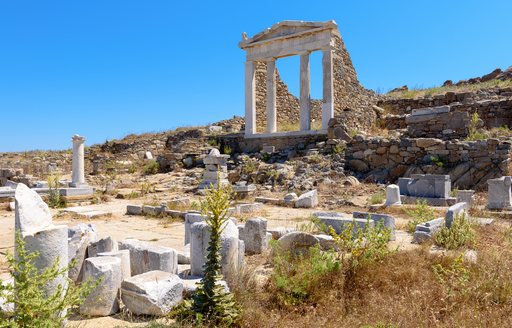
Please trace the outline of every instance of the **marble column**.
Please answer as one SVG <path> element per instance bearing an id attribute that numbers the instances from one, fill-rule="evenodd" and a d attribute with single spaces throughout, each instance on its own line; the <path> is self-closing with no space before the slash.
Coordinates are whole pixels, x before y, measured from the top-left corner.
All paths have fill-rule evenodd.
<path id="1" fill-rule="evenodd" d="M 322 129 L 327 130 L 329 120 L 334 117 L 334 105 L 333 70 L 333 58 L 332 49 L 325 49 L 321 52 L 323 52 L 322 64 L 323 68 L 323 92 L 322 115 Z"/>
<path id="2" fill-rule="evenodd" d="M 276 64 L 275 59 L 267 60 L 266 84 L 267 88 L 266 101 L 267 124 L 266 133 L 275 133 L 277 130 L 277 125 L 276 102 Z"/>
<path id="3" fill-rule="evenodd" d="M 72 181 L 70 184 L 71 187 L 80 187 L 86 185 L 85 181 L 84 156 L 84 146 L 85 138 L 75 134 L 72 138 L 73 146 L 72 169 Z"/>
<path id="4" fill-rule="evenodd" d="M 311 119 L 310 96 L 310 70 L 309 51 L 300 55 L 300 131 L 307 131 L 311 129 Z"/>
<path id="5" fill-rule="evenodd" d="M 255 87 L 255 83 L 256 61 L 246 61 L 245 64 L 245 135 L 251 135 L 256 133 L 256 106 Z"/>

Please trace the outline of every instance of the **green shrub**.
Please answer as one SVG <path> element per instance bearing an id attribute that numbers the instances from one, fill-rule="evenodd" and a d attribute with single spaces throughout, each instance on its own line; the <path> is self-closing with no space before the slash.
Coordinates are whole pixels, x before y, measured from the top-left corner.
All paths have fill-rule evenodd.
<path id="1" fill-rule="evenodd" d="M 3 318 L 0 315 L 0 327 L 62 327 L 70 313 L 79 306 L 96 285 L 89 282 L 84 282 L 77 288 L 69 278 L 67 286 L 60 285 L 53 295 L 46 295 L 45 288 L 48 284 L 63 275 L 67 275 L 68 270 L 75 264 L 71 263 L 65 268 L 60 268 L 58 259 L 48 268 L 41 272 L 34 265 L 38 261 L 39 253 L 35 252 L 30 253 L 25 248 L 25 243 L 18 232 L 14 240 L 16 244 L 16 257 L 8 253 L 6 257 L 9 268 L 10 275 L 14 280 L 14 285 L 3 285 L 0 281 L 0 297 L 4 298 L 7 302 L 15 305 L 14 312 Z"/>
<path id="2" fill-rule="evenodd" d="M 470 141 L 474 141 L 486 139 L 489 137 L 484 133 L 478 131 L 477 127 L 479 119 L 479 115 L 476 111 L 472 116 L 471 121 L 468 128 L 468 135 L 466 139 L 464 140 Z"/>
<path id="3" fill-rule="evenodd" d="M 144 174 L 149 175 L 157 174 L 160 170 L 160 166 L 158 162 L 155 160 L 149 160 L 145 166 L 144 169 Z"/>
<path id="4" fill-rule="evenodd" d="M 438 245 L 447 249 L 457 249 L 464 246 L 468 246 L 469 247 L 473 245 L 475 240 L 475 231 L 471 222 L 463 215 L 457 215 L 454 219 L 452 223 L 450 228 L 443 226 L 439 231 L 434 234 L 434 242 Z"/>
<path id="5" fill-rule="evenodd" d="M 436 165 L 436 166 L 441 168 L 445 166 L 445 160 L 438 156 L 433 155 L 429 157 L 431 158 L 429 159 L 433 162 L 432 163 Z"/>
<path id="6" fill-rule="evenodd" d="M 339 257 L 345 267 L 350 270 L 365 264 L 381 260 L 385 257 L 393 252 L 388 247 L 388 243 L 391 238 L 391 230 L 384 227 L 383 222 L 379 223 L 374 227 L 370 227 L 369 223 L 371 218 L 369 218 L 364 229 L 361 228 L 354 223 L 347 224 L 338 235 L 333 228 L 329 226 L 329 233 L 333 238 L 338 250 Z"/>
<path id="7" fill-rule="evenodd" d="M 369 197 L 368 202 L 371 205 L 380 204 L 384 203 L 384 202 L 386 198 L 385 191 L 383 190 L 379 190 L 378 192 Z"/>
<path id="8" fill-rule="evenodd" d="M 271 277 L 271 281 L 280 293 L 277 296 L 279 302 L 285 305 L 297 305 L 309 301 L 315 289 L 322 279 L 328 274 L 340 270 L 340 263 L 334 251 L 323 252 L 319 246 L 311 247 L 306 254 L 298 256 L 294 256 L 287 252 L 280 252 L 277 246 L 273 246 L 275 254 L 272 260 L 274 268 Z"/>
<path id="9" fill-rule="evenodd" d="M 205 201 L 201 201 L 201 211 L 210 229 L 210 238 L 207 249 L 208 253 L 204 267 L 204 275 L 200 282 L 191 300 L 185 300 L 172 314 L 177 320 L 187 322 L 194 321 L 198 324 L 205 324 L 216 326 L 235 326 L 239 324 L 241 316 L 241 312 L 234 300 L 233 295 L 224 291 L 224 287 L 218 283 L 222 278 L 220 252 L 221 242 L 220 237 L 225 224 L 230 220 L 228 212 L 230 201 L 231 188 L 222 186 L 219 180 L 216 188 L 212 188 L 206 189 Z"/>
<path id="10" fill-rule="evenodd" d="M 448 265 L 437 264 L 432 267 L 434 275 L 437 281 L 441 286 L 445 296 L 445 300 L 451 300 L 461 294 L 469 291 L 466 287 L 469 280 L 470 276 L 469 270 L 464 266 L 463 254 L 462 254 L 456 258 Z"/>
<path id="11" fill-rule="evenodd" d="M 230 155 L 231 155 L 233 151 L 231 147 L 227 145 L 223 146 L 223 154 Z"/>
<path id="12" fill-rule="evenodd" d="M 414 233 L 418 224 L 426 222 L 435 219 L 435 214 L 433 209 L 429 206 L 425 200 L 420 200 L 422 201 L 417 201 L 416 206 L 412 209 L 404 208 L 405 213 L 413 220 L 409 220 L 406 226 L 406 230 L 410 233 Z"/>

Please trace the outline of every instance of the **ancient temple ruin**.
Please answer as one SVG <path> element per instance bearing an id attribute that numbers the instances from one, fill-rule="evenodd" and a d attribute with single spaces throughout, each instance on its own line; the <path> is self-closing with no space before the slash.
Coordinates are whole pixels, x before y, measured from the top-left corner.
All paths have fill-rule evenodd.
<path id="1" fill-rule="evenodd" d="M 270 28 L 249 38 L 244 34 L 239 47 L 246 51 L 245 74 L 245 138 L 285 135 L 326 134 L 329 120 L 339 114 L 352 116 L 347 124 L 355 129 L 363 129 L 371 125 L 375 120 L 375 113 L 370 109 L 374 101 L 374 94 L 363 88 L 359 83 L 349 55 L 342 41 L 336 22 L 332 20 L 325 22 L 283 21 L 275 24 Z M 282 82 L 276 69 L 276 61 L 281 58 L 296 55 L 300 56 L 300 99 L 290 94 L 286 85 Z M 323 91 L 323 100 L 310 99 L 310 54 L 315 51 L 322 51 Z M 298 131 L 279 133 L 278 124 L 284 122 L 295 122 L 300 122 Z M 312 130 L 311 120 L 321 120 L 321 130 Z M 257 131 L 263 126 L 263 131 Z"/>

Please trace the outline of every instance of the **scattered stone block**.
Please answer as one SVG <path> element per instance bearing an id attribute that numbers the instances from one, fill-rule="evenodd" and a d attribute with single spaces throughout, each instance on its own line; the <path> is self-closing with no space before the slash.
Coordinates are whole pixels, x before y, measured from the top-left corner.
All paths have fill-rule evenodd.
<path id="1" fill-rule="evenodd" d="M 119 250 L 115 251 L 105 252 L 98 253 L 98 257 L 105 257 L 103 256 L 111 257 L 115 257 L 120 259 L 121 261 L 121 270 L 122 278 L 123 282 L 126 279 L 131 277 L 131 271 L 130 254 L 129 250 Z"/>
<path id="2" fill-rule="evenodd" d="M 84 315 L 91 316 L 108 316 L 119 312 L 119 305 L 118 298 L 122 280 L 121 265 L 121 259 L 114 257 L 106 257 L 93 257 L 85 260 L 84 280 L 100 281 L 99 285 L 95 288 L 91 292 L 79 308 L 79 312 Z"/>
<path id="3" fill-rule="evenodd" d="M 183 296 L 184 298 L 188 298 L 192 296 L 195 292 L 197 288 L 198 283 L 200 282 L 201 278 L 193 277 L 185 277 L 187 278 L 182 278 L 181 282 L 183 283 Z M 231 292 L 230 291 L 228 284 L 223 280 L 217 280 L 217 285 L 224 287 L 224 291 L 227 293 Z"/>
<path id="4" fill-rule="evenodd" d="M 233 186 L 233 192 L 235 193 L 235 197 L 238 199 L 243 199 L 248 197 L 256 191 L 256 186 L 253 184 L 249 184 L 251 185 L 237 185 Z"/>
<path id="5" fill-rule="evenodd" d="M 19 183 L 16 188 L 15 193 L 15 208 L 16 212 L 15 217 L 15 229 L 21 232 L 22 237 L 34 234 L 42 230 L 49 228 L 52 224 L 52 218 L 51 213 L 47 205 L 36 192 L 32 190 L 22 183 Z"/>
<path id="6" fill-rule="evenodd" d="M 317 190 L 313 190 L 300 195 L 295 204 L 295 207 L 300 208 L 315 208 L 318 204 L 318 197 Z"/>
<path id="7" fill-rule="evenodd" d="M 175 198 L 169 201 L 168 202 L 168 207 L 172 208 L 177 207 L 189 206 L 191 201 L 190 198 L 191 197 L 178 197 L 180 198 Z"/>
<path id="8" fill-rule="evenodd" d="M 267 229 L 267 232 L 271 234 L 272 239 L 277 240 L 281 238 L 283 236 L 291 232 L 295 231 L 295 228 L 279 227 L 275 227 L 277 228 Z"/>
<path id="9" fill-rule="evenodd" d="M 238 253 L 239 240 L 238 229 L 236 225 L 233 221 L 229 220 L 223 225 L 220 241 L 221 241 L 221 249 L 220 249 L 222 272 L 225 277 L 229 277 L 238 271 L 239 254 Z M 204 222 L 198 222 L 191 225 L 190 249 L 191 275 L 196 276 L 201 276 L 203 273 L 203 267 L 206 261 L 208 244 L 210 239 L 210 227 Z"/>
<path id="10" fill-rule="evenodd" d="M 334 239 L 332 236 L 323 234 L 315 235 L 315 237 L 319 240 L 321 248 L 324 250 L 327 250 L 336 248 L 336 242 L 335 244 Z"/>
<path id="11" fill-rule="evenodd" d="M 97 257 L 99 253 L 117 251 L 118 249 L 118 245 L 115 240 L 114 240 L 109 236 L 104 238 L 103 238 L 95 242 L 91 242 L 88 247 L 88 257 Z"/>
<path id="12" fill-rule="evenodd" d="M 262 254 L 263 250 L 267 248 L 268 244 L 267 235 L 267 220 L 263 218 L 252 218 L 246 221 L 243 231 L 242 239 L 245 245 L 245 252 L 248 254 Z"/>
<path id="13" fill-rule="evenodd" d="M 138 275 L 124 280 L 121 285 L 121 297 L 123 302 L 132 313 L 138 315 L 150 315 L 159 316 L 167 314 L 170 310 L 182 300 L 183 290 L 183 284 L 181 280 L 176 274 L 155 270 Z"/>
<path id="14" fill-rule="evenodd" d="M 284 203 L 284 204 L 289 205 L 293 205 L 298 199 L 299 198 L 296 193 L 289 193 L 285 195 L 283 199 Z"/>
<path id="15" fill-rule="evenodd" d="M 186 244 L 181 252 L 178 252 L 178 264 L 181 265 L 186 264 L 190 264 L 190 244 Z"/>
<path id="16" fill-rule="evenodd" d="M 400 191 L 398 186 L 393 184 L 387 186 L 386 191 L 386 200 L 385 205 L 388 206 L 397 206 L 401 205 Z"/>
<path id="17" fill-rule="evenodd" d="M 266 204 L 276 205 L 280 205 L 283 203 L 282 200 L 276 198 L 262 197 L 256 197 L 255 200 L 255 202 Z"/>
<path id="18" fill-rule="evenodd" d="M 431 220 L 422 224 L 418 224 L 416 227 L 416 230 L 413 237 L 413 242 L 420 244 L 426 241 L 431 239 L 434 233 L 440 229 L 445 225 L 445 218 L 439 218 L 437 219 Z"/>
<path id="19" fill-rule="evenodd" d="M 90 243 L 96 241 L 96 228 L 92 225 L 80 224 L 68 230 L 68 262 L 75 260 L 75 264 L 68 272 L 68 277 L 74 282 L 78 282 L 82 280 L 84 262 L 87 255 L 87 249 Z"/>
<path id="20" fill-rule="evenodd" d="M 456 202 L 459 203 L 466 203 L 466 210 L 468 210 L 473 206 L 474 198 L 474 190 L 458 190 L 456 198 Z"/>
<path id="21" fill-rule="evenodd" d="M 200 213 L 196 213 L 190 212 L 185 215 L 185 241 L 185 245 L 190 243 L 190 233 L 191 225 L 198 222 L 202 222 L 206 220 L 205 219 Z"/>
<path id="22" fill-rule="evenodd" d="M 261 203 L 255 202 L 257 203 L 241 204 L 236 205 L 236 213 L 241 214 L 247 214 L 255 212 L 260 211 L 263 209 L 263 204 Z"/>
<path id="23" fill-rule="evenodd" d="M 143 213 L 142 206 L 140 205 L 127 205 L 127 214 L 130 215 L 142 215 Z"/>
<path id="24" fill-rule="evenodd" d="M 119 242 L 119 249 L 128 249 L 130 252 L 131 274 L 133 276 L 155 270 L 159 270 L 171 273 L 178 273 L 178 253 L 172 248 L 148 244 L 135 239 L 127 239 Z"/>
<path id="25" fill-rule="evenodd" d="M 366 231 L 367 227 L 374 228 L 375 224 L 373 220 L 363 219 L 364 218 L 341 217 L 318 217 L 319 222 L 323 225 L 328 227 L 332 227 L 337 234 L 339 234 L 346 229 L 351 226 L 353 231 L 352 234 L 355 235 L 359 230 Z"/>
<path id="26" fill-rule="evenodd" d="M 467 204 L 465 203 L 458 203 L 454 205 L 449 207 L 446 213 L 445 217 L 445 221 L 446 227 L 450 228 L 453 222 L 457 216 L 464 216 L 465 219 L 469 219 L 467 211 Z"/>
<path id="27" fill-rule="evenodd" d="M 378 226 L 378 224 L 382 224 L 385 228 L 389 229 L 391 233 L 391 240 L 395 240 L 396 236 L 395 235 L 396 226 L 395 223 L 395 219 L 394 217 L 390 215 L 373 213 L 361 212 L 354 212 L 353 215 L 354 218 L 358 218 L 367 220 L 369 219 L 375 222 L 373 226 Z"/>
<path id="28" fill-rule="evenodd" d="M 512 207 L 512 195 L 511 193 L 512 177 L 508 176 L 506 176 L 496 179 L 490 179 L 487 181 L 488 185 L 488 209 L 496 210 L 511 209 Z"/>
<path id="29" fill-rule="evenodd" d="M 309 248 L 320 244 L 320 241 L 314 235 L 304 232 L 295 231 L 286 234 L 280 238 L 279 237 L 278 244 L 281 251 L 286 252 L 290 252 L 293 254 L 303 254 L 308 252 Z"/>
<path id="30" fill-rule="evenodd" d="M 451 181 L 449 175 L 441 175 L 419 174 L 413 174 L 410 179 L 404 178 L 399 178 L 399 190 L 402 195 L 417 197 L 434 198 L 449 198 L 451 190 Z"/>

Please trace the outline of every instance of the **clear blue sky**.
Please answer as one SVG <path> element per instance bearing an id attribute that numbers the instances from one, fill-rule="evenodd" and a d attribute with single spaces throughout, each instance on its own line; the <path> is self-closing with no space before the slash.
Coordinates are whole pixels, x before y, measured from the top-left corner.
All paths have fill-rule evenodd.
<path id="1" fill-rule="evenodd" d="M 403 85 L 427 87 L 440 84 L 447 79 L 458 80 L 484 74 L 497 67 L 506 68 L 512 64 L 512 48 L 511 1 L 276 1 L 132 1 L 128 0 L 50 1 L 5 1 L 0 2 L 0 151 L 70 148 L 70 137 L 76 133 L 86 135 L 88 144 L 99 143 L 128 134 L 166 130 L 180 126 L 204 124 L 237 115 L 243 115 L 244 52 L 237 47 L 244 30 L 250 36 L 282 20 L 336 20 L 361 82 L 367 88 L 384 91 Z M 298 93 L 298 58 L 278 60 L 278 68 L 293 92 Z M 318 97 L 320 93 L 320 56 L 312 57 L 312 95 Z"/>

